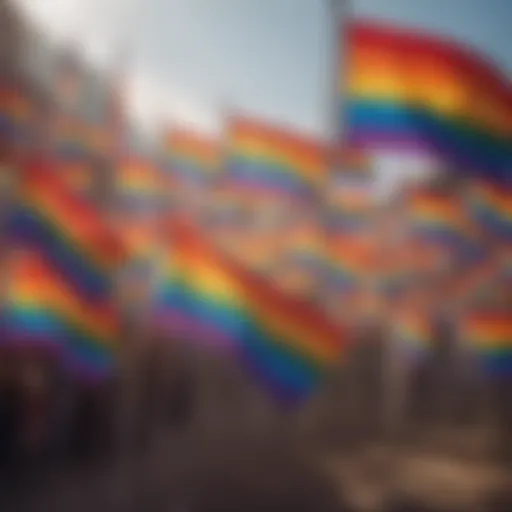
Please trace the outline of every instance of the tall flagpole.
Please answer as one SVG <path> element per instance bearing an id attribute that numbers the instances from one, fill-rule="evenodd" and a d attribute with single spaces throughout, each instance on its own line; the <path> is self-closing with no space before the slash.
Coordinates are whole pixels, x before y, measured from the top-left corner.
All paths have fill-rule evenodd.
<path id="1" fill-rule="evenodd" d="M 329 226 L 325 225 L 326 221 L 329 217 L 329 211 L 325 204 L 332 176 L 338 170 L 339 160 L 339 149 L 343 136 L 343 130 L 341 114 L 342 96 L 341 92 L 342 84 L 342 71 L 345 67 L 345 49 L 342 42 L 346 39 L 344 31 L 349 15 L 349 0 L 327 0 L 326 11 L 326 25 L 328 32 L 326 40 L 326 52 L 328 76 L 326 82 L 326 92 L 325 117 L 327 148 L 327 172 L 320 191 L 319 206 L 319 215 L 323 218 L 324 224 L 325 250 L 328 252 Z M 332 291 L 330 284 L 330 269 L 324 267 L 320 292 L 322 306 L 328 308 L 330 317 L 334 313 L 331 309 Z"/>
<path id="2" fill-rule="evenodd" d="M 349 0 L 328 0 L 329 4 L 328 13 L 329 36 L 328 45 L 330 67 L 332 74 L 328 83 L 329 90 L 327 96 L 327 120 L 328 138 L 331 145 L 335 147 L 340 144 L 344 129 L 341 116 L 342 96 L 341 88 L 343 83 L 342 79 L 342 73 L 345 68 L 345 53 L 344 42 L 346 38 L 345 30 L 349 16 Z"/>
<path id="3" fill-rule="evenodd" d="M 327 222 L 329 211 L 326 201 L 332 175 L 337 170 L 338 162 L 336 157 L 338 148 L 342 137 L 341 116 L 341 82 L 344 57 L 344 48 L 342 42 L 344 38 L 344 26 L 348 17 L 349 0 L 326 0 L 325 7 L 325 25 L 327 32 L 327 36 L 325 40 L 325 54 L 327 74 L 325 85 L 325 120 L 325 152 L 327 169 L 320 187 L 316 204 L 317 213 L 323 233 L 323 251 L 328 256 L 329 252 L 329 226 Z M 333 377 L 333 381 L 324 394 L 318 395 L 319 401 L 313 402 L 313 408 L 304 419 L 308 430 L 312 426 L 315 436 L 317 428 L 325 432 L 317 432 L 324 434 L 335 434 L 342 428 L 342 420 L 345 411 L 340 406 L 340 398 L 344 393 L 343 372 L 340 368 Z M 340 321 L 339 314 L 335 307 L 333 288 L 331 284 L 331 278 L 330 257 L 325 258 L 318 275 L 318 298 L 319 305 L 334 321 Z"/>

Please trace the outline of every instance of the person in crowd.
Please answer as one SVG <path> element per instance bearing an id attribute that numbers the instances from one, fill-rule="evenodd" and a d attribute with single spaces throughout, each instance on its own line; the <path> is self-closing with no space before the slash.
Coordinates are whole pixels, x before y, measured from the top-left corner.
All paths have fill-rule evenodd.
<path id="1" fill-rule="evenodd" d="M 42 359 L 35 358 L 25 361 L 21 368 L 20 378 L 24 399 L 24 412 L 22 436 L 23 436 L 23 450 L 26 457 L 26 461 L 31 464 L 40 461 L 46 450 L 51 426 L 50 404 L 51 398 L 51 390 L 49 386 L 49 376 L 47 371 L 46 362 Z"/>
<path id="2" fill-rule="evenodd" d="M 5 481 L 12 472 L 19 456 L 20 444 L 20 436 L 23 410 L 22 405 L 22 396 L 20 387 L 16 379 L 16 369 L 15 360 L 2 352 L 0 359 L 0 481 Z"/>
<path id="3" fill-rule="evenodd" d="M 43 512 L 89 512 L 96 509 L 105 512 L 263 512 L 348 512 L 352 510 L 335 484 L 316 464 L 282 441 L 241 437 L 237 440 L 196 438 L 167 450 L 161 448 L 150 457 L 144 465 L 135 461 L 131 470 L 124 473 L 124 479 L 116 484 L 116 493 L 113 489 L 112 480 L 108 474 L 96 472 L 90 473 L 71 489 L 69 480 L 64 479 L 46 492 L 33 497 L 37 508 L 31 508 L 31 503 L 26 504 L 28 510 Z"/>

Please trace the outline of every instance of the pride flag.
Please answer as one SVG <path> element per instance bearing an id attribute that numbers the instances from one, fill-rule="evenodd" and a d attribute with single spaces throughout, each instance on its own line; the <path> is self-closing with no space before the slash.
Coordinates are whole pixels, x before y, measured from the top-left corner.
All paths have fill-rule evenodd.
<path id="1" fill-rule="evenodd" d="M 420 362 L 427 356 L 430 351 L 433 340 L 433 327 L 431 319 L 426 311 L 410 308 L 402 309 L 393 316 L 393 327 L 398 345 L 411 362 L 416 363 Z"/>
<path id="2" fill-rule="evenodd" d="M 142 157 L 135 155 L 128 155 L 121 159 L 116 169 L 116 185 L 117 191 L 122 201 L 145 202 L 151 201 L 161 194 L 162 178 L 155 163 Z"/>
<path id="3" fill-rule="evenodd" d="M 502 239 L 508 241 L 512 240 L 512 186 L 508 186 L 487 181 L 481 180 L 475 184 L 470 199 L 469 204 L 472 214 L 477 223 L 485 230 Z"/>
<path id="4" fill-rule="evenodd" d="M 473 235 L 472 229 L 466 206 L 458 197 L 427 190 L 421 189 L 414 192 L 410 198 L 410 221 L 413 234 L 427 241 L 444 243 L 456 247 L 469 242 Z"/>
<path id="5" fill-rule="evenodd" d="M 92 302 L 85 300 L 71 290 L 51 265 L 33 251 L 15 253 L 16 260 L 10 269 L 6 300 L 0 312 L 0 329 L 2 342 L 22 346 L 29 346 L 52 351 L 63 358 L 64 362 L 71 370 L 90 378 L 104 377 L 112 368 L 118 339 L 118 318 L 112 304 L 107 300 Z"/>
<path id="6" fill-rule="evenodd" d="M 295 226 L 290 226 L 287 233 L 283 234 L 284 238 L 285 250 L 291 254 L 295 254 L 305 263 L 315 264 L 323 259 L 325 255 L 326 237 L 321 220 L 318 215 L 310 219 L 298 219 Z"/>
<path id="7" fill-rule="evenodd" d="M 75 116 L 68 115 L 68 116 L 63 115 L 57 120 L 54 138 L 54 147 L 56 152 L 60 158 L 72 160 L 85 159 L 90 159 L 91 157 L 108 156 L 111 146 L 111 139 L 107 128 L 100 125 L 89 123 Z"/>
<path id="8" fill-rule="evenodd" d="M 165 262 L 165 276 L 158 294 L 158 305 L 157 324 L 177 339 L 193 341 L 230 352 L 242 361 L 281 402 L 294 403 L 302 399 L 316 387 L 324 373 L 341 359 L 344 340 L 343 330 L 329 323 L 321 313 L 299 300 L 281 293 L 265 280 L 249 272 L 217 250 L 192 228 L 181 226 L 173 228 L 172 251 Z"/>
<path id="9" fill-rule="evenodd" d="M 281 253 L 276 256 L 272 281 L 282 288 L 297 296 L 308 298 L 317 296 L 324 282 L 326 271 L 326 236 L 320 219 L 313 216 L 312 218 L 298 219 L 294 225 L 284 228 L 281 234 Z"/>
<path id="10" fill-rule="evenodd" d="M 230 122 L 227 145 L 227 182 L 242 193 L 249 194 L 259 194 L 300 199 L 309 198 L 322 185 L 327 173 L 327 151 L 319 141 L 258 121 L 235 116 Z"/>
<path id="11" fill-rule="evenodd" d="M 17 138 L 26 136 L 27 132 L 31 124 L 31 119 L 34 113 L 34 108 L 30 99 L 21 87 L 13 85 L 4 85 L 0 87 L 0 132 L 4 132 L 7 136 Z"/>
<path id="12" fill-rule="evenodd" d="M 124 250 L 115 235 L 91 206 L 70 190 L 64 180 L 53 169 L 50 161 L 34 160 L 26 166 L 21 174 L 19 204 L 9 220 L 8 232 L 13 258 L 13 267 L 10 271 L 5 306 L 2 312 L 2 340 L 18 344 L 28 343 L 41 347 L 55 348 L 79 371 L 97 376 L 108 372 L 113 363 L 113 346 L 117 337 L 117 316 L 112 300 L 114 273 L 124 258 Z"/>
<path id="13" fill-rule="evenodd" d="M 336 234 L 330 233 L 328 240 L 328 251 L 330 262 L 329 268 L 330 282 L 331 286 L 336 289 L 341 293 L 351 293 L 359 290 L 363 282 L 373 275 L 374 269 L 374 253 L 370 245 L 359 237 L 342 234 Z"/>
<path id="14" fill-rule="evenodd" d="M 155 259 L 158 249 L 158 234 L 157 215 L 145 214 L 140 215 L 136 213 L 132 214 L 124 212 L 120 217 L 117 223 L 119 236 L 123 241 L 129 256 L 138 260 L 139 258 L 150 259 Z"/>
<path id="15" fill-rule="evenodd" d="M 460 337 L 472 347 L 480 357 L 484 368 L 491 376 L 500 378 L 504 377 L 508 378 L 512 377 L 512 316 L 509 311 L 500 311 L 496 309 L 491 310 L 469 311 L 461 318 Z"/>
<path id="16" fill-rule="evenodd" d="M 327 205 L 329 230 L 335 232 L 356 232 L 365 228 L 368 224 L 372 211 L 375 206 L 375 202 L 372 184 L 371 177 L 366 175 L 338 173 L 331 176 L 328 181 L 326 201 Z"/>
<path id="17" fill-rule="evenodd" d="M 348 31 L 348 84 L 346 67 L 340 70 L 340 119 L 350 145 L 371 150 L 385 148 L 422 157 L 433 157 L 457 168 L 502 179 L 509 173 L 512 160 L 512 95 L 510 91 L 510 81 L 487 61 L 471 49 L 441 38 L 371 22 L 354 22 Z M 345 31 L 341 36 L 346 49 Z"/>
<path id="18" fill-rule="evenodd" d="M 55 167 L 64 181 L 69 185 L 71 189 L 86 198 L 91 193 L 94 181 L 93 171 L 93 164 L 89 159 L 80 157 L 66 158 L 58 158 L 57 156 L 55 163 Z"/>
<path id="19" fill-rule="evenodd" d="M 176 128 L 169 131 L 165 137 L 165 146 L 166 160 L 169 167 L 169 171 L 173 174 L 178 182 L 182 182 L 201 183 L 208 182 L 220 171 L 222 151 L 219 142 L 212 138 L 190 129 L 182 128 Z"/>
<path id="20" fill-rule="evenodd" d="M 33 112 L 31 102 L 28 96 L 20 88 L 13 85 L 9 86 L 4 85 L 0 89 L 0 115 L 5 116 L 14 121 L 19 122 L 27 121 Z"/>
<path id="21" fill-rule="evenodd" d="M 124 256 L 120 243 L 92 206 L 71 191 L 49 162 L 38 161 L 30 164 L 23 170 L 19 194 L 19 203 L 8 222 L 8 233 L 11 241 L 17 247 L 29 248 L 43 254 L 73 288 L 76 293 L 94 300 L 109 293 L 113 271 Z"/>

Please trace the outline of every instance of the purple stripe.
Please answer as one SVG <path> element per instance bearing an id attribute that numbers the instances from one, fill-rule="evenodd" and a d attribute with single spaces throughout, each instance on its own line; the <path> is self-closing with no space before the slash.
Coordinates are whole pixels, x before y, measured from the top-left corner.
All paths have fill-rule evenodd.
<path id="1" fill-rule="evenodd" d="M 200 322 L 195 318 L 191 318 L 181 313 L 171 310 L 167 310 L 158 314 L 155 320 L 157 328 L 175 336 L 182 337 L 209 347 L 216 348 L 234 350 L 238 350 L 238 345 L 237 341 L 230 338 L 220 331 L 207 324 Z"/>
<path id="2" fill-rule="evenodd" d="M 397 150 L 402 150 L 413 154 L 422 153 L 432 156 L 434 154 L 438 155 L 440 151 L 432 144 L 427 142 L 424 138 L 416 137 L 413 135 L 408 136 L 389 133 L 383 133 L 379 131 L 372 132 L 367 130 L 360 130 L 350 133 L 350 143 L 362 148 L 370 147 L 376 149 L 388 149 L 391 147 Z"/>
<path id="3" fill-rule="evenodd" d="M 281 407 L 290 408 L 296 407 L 306 399 L 308 394 L 311 394 L 317 388 L 310 389 L 307 394 L 288 387 L 276 377 L 272 377 L 261 365 L 258 365 L 247 351 L 239 351 L 238 356 L 242 365 L 246 370 L 265 390 L 271 394 L 273 398 Z"/>
<path id="4" fill-rule="evenodd" d="M 458 167 L 463 167 L 465 173 L 477 174 L 483 170 L 478 166 L 469 158 L 463 155 L 457 154 L 450 154 L 441 149 L 433 142 L 420 137 L 421 134 L 416 134 L 412 133 L 409 135 L 402 134 L 384 133 L 379 131 L 359 130 L 355 130 L 348 135 L 350 144 L 357 148 L 362 149 L 394 151 L 402 153 L 411 156 L 427 157 L 431 160 L 443 162 L 449 161 L 457 164 Z"/>
<path id="5" fill-rule="evenodd" d="M 194 342 L 205 348 L 219 349 L 226 350 L 235 359 L 239 361 L 246 370 L 262 387 L 268 391 L 281 406 L 292 407 L 305 398 L 302 394 L 288 387 L 277 378 L 273 378 L 266 370 L 253 359 L 249 351 L 245 349 L 243 345 L 207 325 L 198 323 L 195 319 L 189 318 L 182 314 L 174 312 L 162 312 L 157 318 L 155 322 L 157 329 L 162 329 L 167 334 L 188 341 Z"/>

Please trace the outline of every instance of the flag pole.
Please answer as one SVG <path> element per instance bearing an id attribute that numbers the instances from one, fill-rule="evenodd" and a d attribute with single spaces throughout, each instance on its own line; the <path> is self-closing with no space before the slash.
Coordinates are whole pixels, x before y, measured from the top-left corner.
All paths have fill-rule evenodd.
<path id="1" fill-rule="evenodd" d="M 345 49 L 342 44 L 344 40 L 344 27 L 349 16 L 349 0 L 325 0 L 325 24 L 327 31 L 325 42 L 325 54 L 327 73 L 325 84 L 324 129 L 326 171 L 320 183 L 316 204 L 316 214 L 319 219 L 322 232 L 324 258 L 319 270 L 317 290 L 317 304 L 333 321 L 340 322 L 339 313 L 335 308 L 334 293 L 330 278 L 331 271 L 329 254 L 330 250 L 329 243 L 329 207 L 326 201 L 333 175 L 339 168 L 338 151 L 343 135 L 341 112 L 341 100 L 342 70 L 344 69 Z M 345 370 L 340 367 L 332 373 L 333 378 L 326 391 L 315 398 L 304 418 L 304 427 L 308 430 L 313 429 L 314 436 L 326 433 L 332 435 L 344 430 L 342 424 L 344 412 L 339 405 L 340 396 L 344 395 Z M 317 432 L 319 427 L 322 432 Z"/>
<path id="2" fill-rule="evenodd" d="M 340 144 L 343 133 L 343 129 L 341 115 L 341 106 L 342 100 L 341 89 L 343 82 L 340 80 L 342 71 L 346 68 L 345 64 L 346 56 L 345 48 L 342 48 L 342 41 L 347 40 L 344 33 L 349 15 L 349 0 L 328 0 L 329 4 L 327 13 L 329 26 L 328 57 L 332 74 L 328 82 L 327 107 L 326 111 L 327 119 L 328 138 L 331 145 L 335 147 Z"/>
<path id="3" fill-rule="evenodd" d="M 324 231 L 324 250 L 328 255 L 329 228 L 328 224 L 329 212 L 326 202 L 332 176 L 337 172 L 339 163 L 338 150 L 343 137 L 343 132 L 341 114 L 342 110 L 341 86 L 341 71 L 344 67 L 344 48 L 342 48 L 342 42 L 345 38 L 342 30 L 349 16 L 349 0 L 327 0 L 326 9 L 326 25 L 328 29 L 328 35 L 326 39 L 326 53 L 328 76 L 326 82 L 325 126 L 326 132 L 326 163 L 327 169 L 321 185 L 318 204 L 318 215 L 323 219 Z M 322 273 L 319 293 L 322 307 L 328 308 L 329 316 L 334 316 L 331 308 L 332 292 L 329 275 L 331 269 L 324 267 Z"/>

